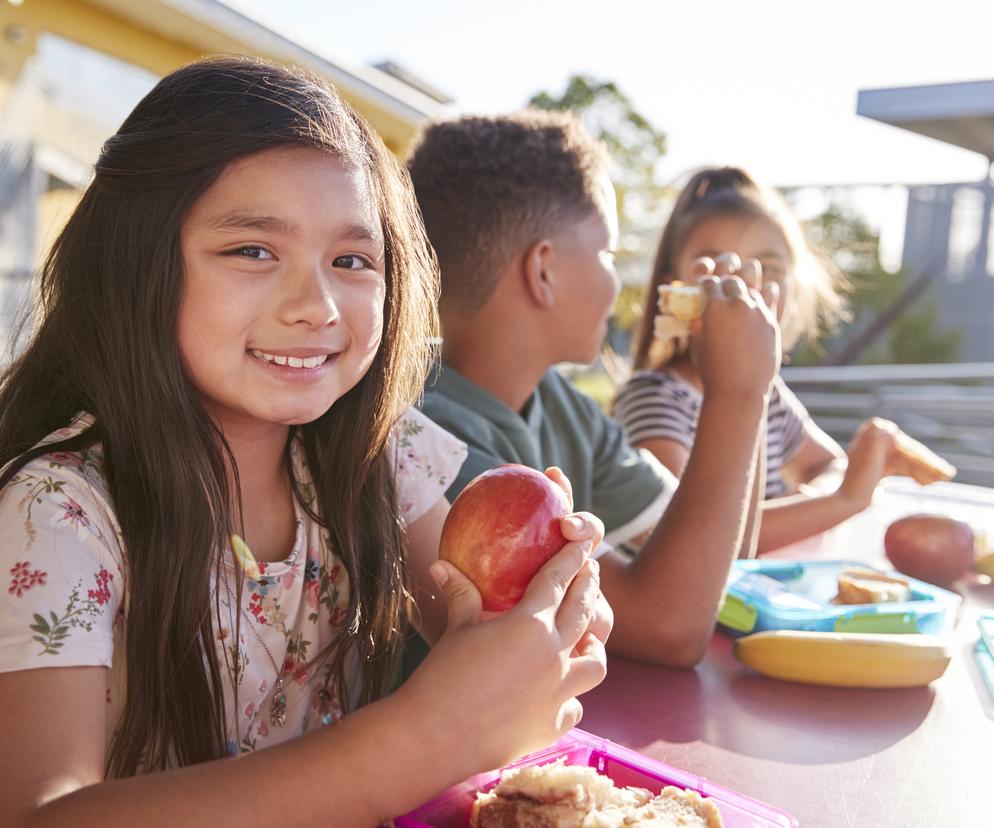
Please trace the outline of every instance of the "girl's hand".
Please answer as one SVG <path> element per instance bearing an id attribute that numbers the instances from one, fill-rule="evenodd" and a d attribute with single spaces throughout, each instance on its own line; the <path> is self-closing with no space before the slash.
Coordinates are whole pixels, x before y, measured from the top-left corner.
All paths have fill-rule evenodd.
<path id="1" fill-rule="evenodd" d="M 481 622 L 481 600 L 477 588 L 454 567 L 441 560 L 432 565 L 432 573 L 448 603 L 448 629 L 426 659 L 396 695 L 406 708 L 407 720 L 430 738 L 437 748 L 451 755 L 462 776 L 503 765 L 523 754 L 547 745 L 579 722 L 583 709 L 576 697 L 600 683 L 606 673 L 606 658 L 602 638 L 592 628 L 599 611 L 600 593 L 597 565 L 589 559 L 595 540 L 588 531 L 583 541 L 571 541 L 538 572 L 518 605 L 497 618 Z"/>
<path id="2" fill-rule="evenodd" d="M 862 423 L 855 433 L 847 449 L 848 463 L 839 492 L 860 511 L 870 505 L 876 487 L 882 478 L 893 471 L 892 466 L 898 458 L 897 434 L 899 430 L 893 422 L 878 418 L 873 418 Z"/>
<path id="3" fill-rule="evenodd" d="M 749 260 L 744 265 L 736 254 L 724 254 L 715 261 L 705 258 L 694 262 L 694 276 L 708 296 L 707 305 L 700 320 L 699 331 L 691 340 L 691 353 L 706 393 L 741 397 L 759 393 L 766 394 L 780 365 L 781 346 L 776 314 L 777 294 L 771 286 L 761 293 L 761 267 L 757 261 Z"/>

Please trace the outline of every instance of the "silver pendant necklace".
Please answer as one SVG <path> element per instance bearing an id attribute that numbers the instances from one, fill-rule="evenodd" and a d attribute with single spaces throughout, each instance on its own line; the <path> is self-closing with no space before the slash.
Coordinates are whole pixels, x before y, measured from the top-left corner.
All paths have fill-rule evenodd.
<path id="1" fill-rule="evenodd" d="M 272 700 L 270 706 L 270 725 L 281 727 L 286 725 L 287 702 L 282 672 L 266 643 L 257 629 L 249 613 L 239 604 L 238 608 L 249 628 L 256 637 L 263 648 L 272 665 L 276 675 Z M 263 577 L 259 568 L 247 547 L 239 536 L 233 534 L 232 538 L 235 554 L 246 575 L 258 582 Z M 232 605 L 238 603 L 225 577 L 225 587 Z"/>
<path id="2" fill-rule="evenodd" d="M 247 624 L 262 646 L 274 669 L 276 676 L 273 695 L 270 707 L 270 722 L 273 726 L 282 727 L 286 725 L 287 701 L 283 678 L 283 672 L 277 663 L 251 617 L 239 603 L 239 609 Z M 249 547 L 239 535 L 233 533 L 230 538 L 232 551 L 243 572 L 252 580 L 260 582 L 264 576 Z M 297 550 L 296 544 L 287 563 L 292 566 L 296 560 Z M 236 600 L 226 579 L 225 585 L 232 603 Z M 298 532 L 301 520 L 298 516 L 296 521 Z"/>
<path id="3" fill-rule="evenodd" d="M 285 726 L 286 722 L 287 701 L 284 686 L 282 671 L 278 666 L 269 649 L 248 613 L 240 606 L 240 611 L 266 653 L 276 673 L 273 696 L 270 706 L 270 716 L 269 720 L 271 725 L 281 727 Z"/>

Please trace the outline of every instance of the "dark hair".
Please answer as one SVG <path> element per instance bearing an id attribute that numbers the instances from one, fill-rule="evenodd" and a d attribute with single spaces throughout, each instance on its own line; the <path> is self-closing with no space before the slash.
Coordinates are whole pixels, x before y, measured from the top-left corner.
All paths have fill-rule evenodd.
<path id="1" fill-rule="evenodd" d="M 654 339 L 654 321 L 659 286 L 680 277 L 675 271 L 681 248 L 694 230 L 706 220 L 718 216 L 732 217 L 747 216 L 764 219 L 772 223 L 782 235 L 791 257 L 789 269 L 792 289 L 789 293 L 781 324 L 784 349 L 789 349 L 803 336 L 813 336 L 837 323 L 845 315 L 844 282 L 841 274 L 828 257 L 808 241 L 799 223 L 778 193 L 760 185 L 746 170 L 736 167 L 713 167 L 703 169 L 692 176 L 680 194 L 662 232 L 643 308 L 642 320 L 634 342 L 633 365 L 635 369 L 654 367 L 670 358 L 672 353 L 660 348 Z"/>
<path id="2" fill-rule="evenodd" d="M 172 763 L 183 765 L 223 756 L 227 739 L 222 669 L 214 647 L 214 621 L 220 622 L 219 596 L 211 594 L 211 574 L 221 583 L 221 555 L 230 533 L 240 528 L 237 470 L 228 447 L 181 367 L 176 328 L 183 269 L 179 243 L 182 218 L 232 161 L 270 148 L 297 145 L 316 148 L 365 173 L 380 216 L 386 247 L 386 281 L 382 343 L 366 375 L 315 422 L 296 427 L 312 477 L 322 524 L 349 577 L 349 615 L 343 626 L 348 638 L 324 652 L 341 704 L 364 704 L 387 691 L 409 598 L 387 441 L 394 417 L 419 394 L 430 360 L 438 275 L 405 172 L 368 126 L 320 79 L 248 58 L 218 58 L 187 65 L 161 80 L 104 146 L 95 175 L 44 264 L 40 280 L 39 324 L 29 346 L 0 380 L 0 464 L 7 464 L 0 486 L 30 459 L 55 451 L 79 451 L 100 443 L 125 555 L 127 699 L 108 757 L 108 776 L 122 776 Z M 41 446 L 37 443 L 85 409 L 96 422 L 75 438 Z M 359 666 L 359 688 L 345 686 L 345 658 Z M 287 445 L 287 469 L 295 481 Z"/>
<path id="3" fill-rule="evenodd" d="M 493 292 L 501 267 L 531 244 L 560 230 L 570 222 L 580 220 L 597 208 L 597 175 L 607 167 L 606 150 L 568 113 L 530 110 L 503 117 L 464 117 L 427 126 L 407 163 L 429 237 L 438 257 L 442 282 L 441 305 L 471 312 L 484 304 Z"/>

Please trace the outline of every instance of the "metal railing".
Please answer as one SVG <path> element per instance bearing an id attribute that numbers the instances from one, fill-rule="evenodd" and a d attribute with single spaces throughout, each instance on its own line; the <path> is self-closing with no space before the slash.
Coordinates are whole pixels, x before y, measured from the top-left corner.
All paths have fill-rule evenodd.
<path id="1" fill-rule="evenodd" d="M 783 368 L 783 378 L 805 405 L 818 425 L 844 446 L 861 422 L 872 415 L 894 420 L 908 434 L 926 444 L 959 468 L 957 482 L 994 486 L 994 363 L 847 366 L 841 367 Z"/>

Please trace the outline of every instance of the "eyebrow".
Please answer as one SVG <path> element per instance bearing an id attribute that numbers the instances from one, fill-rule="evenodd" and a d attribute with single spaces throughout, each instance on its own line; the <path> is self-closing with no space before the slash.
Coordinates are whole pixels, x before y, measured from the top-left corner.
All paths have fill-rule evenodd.
<path id="1" fill-rule="evenodd" d="M 749 258 L 762 259 L 775 259 L 785 261 L 785 257 L 779 252 L 768 250 L 756 254 Z M 706 256 L 712 258 L 714 258 L 726 251 L 715 251 L 707 250 L 698 253 L 696 257 Z"/>
<path id="2" fill-rule="evenodd" d="M 340 234 L 341 240 L 370 241 L 383 245 L 383 239 L 382 234 L 371 228 L 365 225 L 359 224 L 350 224 L 344 228 Z"/>
<path id="3" fill-rule="evenodd" d="M 235 212 L 224 215 L 209 225 L 213 229 L 244 229 L 257 230 L 287 236 L 295 235 L 299 228 L 278 217 L 255 215 L 239 212 Z"/>
<path id="4" fill-rule="evenodd" d="M 210 224 L 210 228 L 219 230 L 234 229 L 245 229 L 262 231 L 284 236 L 295 236 L 299 231 L 299 226 L 288 222 L 278 217 L 257 215 L 240 212 L 235 212 L 224 215 Z M 360 224 L 349 224 L 343 228 L 338 235 L 340 240 L 369 241 L 382 245 L 383 239 L 381 234 L 368 226 Z"/>

